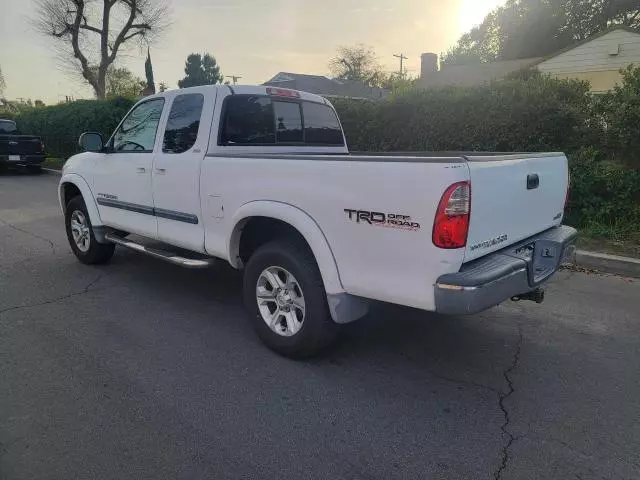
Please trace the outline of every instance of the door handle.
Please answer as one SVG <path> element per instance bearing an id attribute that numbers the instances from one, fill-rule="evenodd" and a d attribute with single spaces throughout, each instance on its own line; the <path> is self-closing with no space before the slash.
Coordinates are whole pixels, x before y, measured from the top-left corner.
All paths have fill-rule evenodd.
<path id="1" fill-rule="evenodd" d="M 142 174 L 142 173 L 146 173 L 146 168 L 142 167 L 138 167 L 140 168 L 136 168 L 136 172 Z"/>
<path id="2" fill-rule="evenodd" d="M 162 168 L 156 168 L 155 171 L 156 174 L 160 175 L 164 175 L 166 173 L 166 169 Z"/>

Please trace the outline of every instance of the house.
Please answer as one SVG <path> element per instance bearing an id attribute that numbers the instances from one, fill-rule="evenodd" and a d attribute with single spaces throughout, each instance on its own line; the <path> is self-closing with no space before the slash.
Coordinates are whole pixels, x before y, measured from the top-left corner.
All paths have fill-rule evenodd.
<path id="1" fill-rule="evenodd" d="M 440 69 L 438 67 L 438 55 L 431 53 L 426 53 L 421 55 L 421 76 L 416 83 L 420 86 L 427 87 L 437 87 L 450 85 L 463 86 L 472 86 L 484 84 L 496 79 L 501 79 L 512 73 L 530 69 L 536 65 L 542 58 L 533 58 L 513 60 L 479 64 L 444 66 Z"/>
<path id="2" fill-rule="evenodd" d="M 333 79 L 324 76 L 292 73 L 288 72 L 280 72 L 262 85 L 268 86 L 279 87 L 309 92 L 330 98 L 334 98 L 338 97 L 347 98 L 377 100 L 386 97 L 388 91 L 384 89 L 375 87 L 370 87 L 359 81 L 352 81 Z"/>
<path id="3" fill-rule="evenodd" d="M 621 81 L 620 69 L 632 64 L 640 65 L 640 31 L 624 26 L 616 26 L 595 35 L 582 42 L 570 46 L 545 58 L 534 58 L 497 62 L 475 65 L 445 66 L 439 70 L 437 55 L 429 53 L 422 54 L 421 77 L 417 83 L 424 87 L 451 85 L 469 86 L 483 84 L 519 71 L 534 70 L 560 78 L 586 80 L 590 82 L 592 93 L 602 93 L 610 90 Z"/>

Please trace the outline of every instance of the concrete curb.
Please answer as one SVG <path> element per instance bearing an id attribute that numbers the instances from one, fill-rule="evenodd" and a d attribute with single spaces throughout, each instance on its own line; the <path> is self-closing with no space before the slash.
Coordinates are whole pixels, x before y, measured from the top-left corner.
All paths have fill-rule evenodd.
<path id="1" fill-rule="evenodd" d="M 52 173 L 59 175 L 61 175 L 61 170 L 57 170 L 43 167 L 42 170 L 47 172 Z"/>
<path id="2" fill-rule="evenodd" d="M 591 252 L 580 250 L 576 250 L 574 254 L 568 259 L 567 263 L 572 264 L 578 267 L 583 268 L 593 269 L 603 273 L 607 273 L 619 275 L 627 277 L 640 278 L 640 259 L 602 253 Z"/>

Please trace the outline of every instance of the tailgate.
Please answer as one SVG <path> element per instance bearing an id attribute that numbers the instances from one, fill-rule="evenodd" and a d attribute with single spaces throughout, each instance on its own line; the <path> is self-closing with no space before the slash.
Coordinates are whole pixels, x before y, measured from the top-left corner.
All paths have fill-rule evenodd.
<path id="1" fill-rule="evenodd" d="M 470 171 L 471 185 L 471 217 L 467 245 L 465 253 L 465 262 L 478 258 L 555 226 L 561 224 L 568 185 L 568 168 L 566 156 L 561 153 L 546 154 L 545 153 L 496 156 L 471 156 L 467 158 Z"/>
<path id="2" fill-rule="evenodd" d="M 0 135 L 0 155 L 29 155 L 41 153 L 41 141 L 40 137 L 23 135 Z"/>

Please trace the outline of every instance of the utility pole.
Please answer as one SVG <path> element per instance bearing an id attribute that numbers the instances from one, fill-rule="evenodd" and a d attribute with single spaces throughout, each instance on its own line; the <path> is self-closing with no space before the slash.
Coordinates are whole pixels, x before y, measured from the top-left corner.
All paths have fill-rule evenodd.
<path id="1" fill-rule="evenodd" d="M 404 60 L 408 59 L 408 57 L 404 56 L 403 53 L 399 53 L 401 54 L 393 54 L 393 56 L 400 59 L 400 78 L 404 78 L 403 61 Z"/>
<path id="2" fill-rule="evenodd" d="M 231 78 L 233 82 L 234 85 L 236 85 L 238 80 L 242 78 L 241 76 L 227 75 L 226 78 Z"/>

